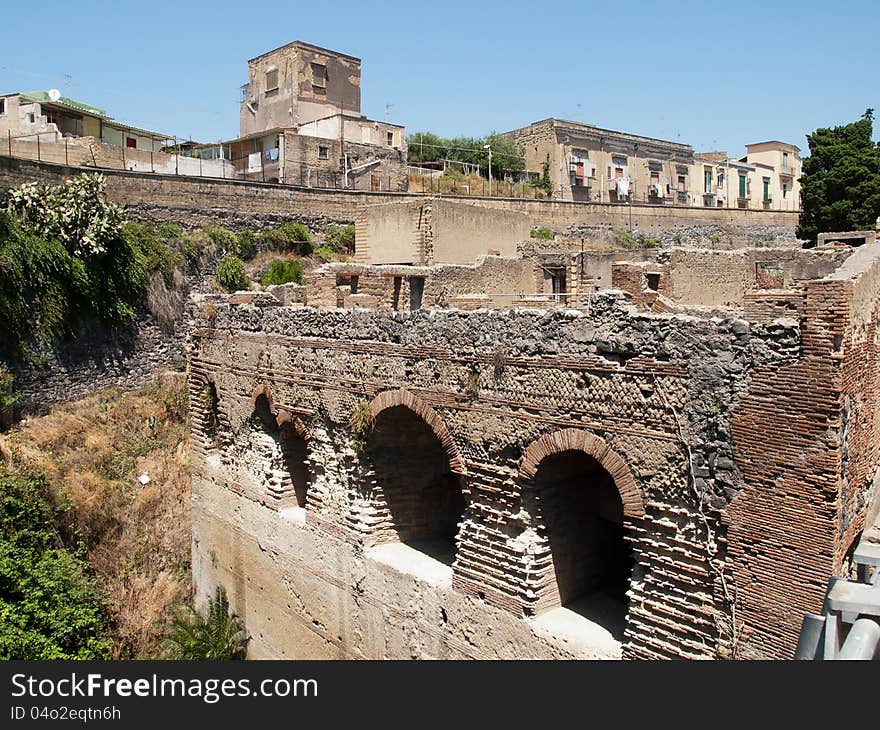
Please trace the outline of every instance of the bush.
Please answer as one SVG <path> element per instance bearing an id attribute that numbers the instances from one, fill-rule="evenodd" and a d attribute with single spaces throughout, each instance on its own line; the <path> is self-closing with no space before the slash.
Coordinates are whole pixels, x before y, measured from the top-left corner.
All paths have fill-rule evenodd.
<path id="1" fill-rule="evenodd" d="M 247 280 L 244 273 L 244 263 L 239 257 L 232 254 L 227 254 L 218 264 L 216 270 L 216 280 L 219 285 L 228 292 L 232 292 L 247 288 Z"/>
<path id="2" fill-rule="evenodd" d="M 533 228 L 530 232 L 530 237 L 533 238 L 545 240 L 550 240 L 554 239 L 554 234 L 549 228 L 541 226 L 543 227 Z"/>
<path id="3" fill-rule="evenodd" d="M 260 277 L 260 283 L 265 286 L 291 283 L 302 284 L 302 274 L 304 269 L 305 263 L 303 259 L 295 259 L 289 260 L 275 259 L 270 262 L 268 270 Z"/>
<path id="4" fill-rule="evenodd" d="M 641 232 L 634 235 L 630 232 L 625 230 L 620 230 L 615 233 L 615 238 L 617 243 L 625 248 L 631 249 L 656 248 L 661 245 L 660 239 L 648 236 Z"/>
<path id="5" fill-rule="evenodd" d="M 263 243 L 270 248 L 282 250 L 295 249 L 302 255 L 307 255 L 312 252 L 311 241 L 311 235 L 308 229 L 304 224 L 294 221 L 287 221 L 276 229 L 262 232 L 259 237 Z"/>
<path id="6" fill-rule="evenodd" d="M 130 244 L 138 247 L 145 257 L 147 271 L 161 273 L 168 282 L 174 269 L 184 259 L 181 254 L 173 252 L 168 245 L 167 240 L 176 240 L 173 235 L 168 238 L 169 229 L 165 227 L 164 232 L 159 227 L 153 228 L 134 222 L 126 222 L 122 229 L 123 235 Z M 160 226 L 174 226 L 179 234 L 179 228 L 171 224 L 164 223 Z"/>
<path id="7" fill-rule="evenodd" d="M 238 249 L 238 238 L 234 232 L 220 226 L 211 225 L 202 228 L 212 243 L 226 253 L 236 253 Z"/>
<path id="8" fill-rule="evenodd" d="M 119 209 L 101 202 L 102 177 L 81 188 L 64 183 L 60 194 L 49 188 L 35 190 L 33 186 L 11 191 L 10 199 L 18 195 L 17 202 L 10 211 L 0 213 L 0 338 L 21 351 L 31 337 L 51 341 L 72 333 L 77 320 L 87 315 L 95 315 L 113 325 L 129 323 L 135 316 L 135 305 L 141 301 L 146 290 L 148 258 L 138 237 L 127 236 L 117 215 Z M 159 251 L 149 247 L 156 265 L 161 265 Z M 71 205 L 69 211 L 57 207 Z"/>
<path id="9" fill-rule="evenodd" d="M 353 252 L 355 245 L 355 225 L 349 225 L 345 226 L 329 225 L 325 231 L 325 242 L 327 247 L 336 252 L 343 251 Z"/>
<path id="10" fill-rule="evenodd" d="M 12 476 L 3 473 L 0 467 L 0 614 L 3 618 L 0 631 L 0 659 L 108 659 L 110 653 L 108 617 L 100 585 L 91 575 L 87 564 L 78 553 L 63 546 L 59 533 L 60 524 L 65 514 L 51 503 L 43 478 L 32 476 Z"/>
<path id="11" fill-rule="evenodd" d="M 313 251 L 313 253 L 325 262 L 328 262 L 332 260 L 336 254 L 335 250 L 328 246 L 320 246 Z"/>
<path id="12" fill-rule="evenodd" d="M 235 613 L 230 614 L 228 601 L 225 591 L 222 587 L 217 587 L 214 597 L 209 600 L 207 614 L 203 615 L 191 608 L 176 611 L 172 620 L 171 631 L 164 643 L 163 655 L 166 659 L 179 660 L 224 660 L 243 659 L 246 651 L 247 639 L 241 621 Z"/>
<path id="13" fill-rule="evenodd" d="M 277 229 L 291 242 L 307 242 L 311 241 L 311 235 L 307 226 L 297 221 L 286 221 Z"/>

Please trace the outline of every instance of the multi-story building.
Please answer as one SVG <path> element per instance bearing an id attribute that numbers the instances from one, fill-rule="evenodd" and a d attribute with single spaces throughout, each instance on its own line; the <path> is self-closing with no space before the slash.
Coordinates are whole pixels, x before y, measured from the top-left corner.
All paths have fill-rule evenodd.
<path id="1" fill-rule="evenodd" d="M 746 145 L 747 156 L 732 160 L 725 152 L 695 153 L 690 145 L 620 132 L 572 121 L 547 119 L 502 135 L 516 142 L 524 158 L 526 169 L 533 175 L 541 175 L 548 164 L 554 198 L 598 202 L 632 202 L 703 207 L 723 207 L 798 211 L 800 206 L 800 165 L 799 150 L 796 146 L 775 141 Z"/>
<path id="2" fill-rule="evenodd" d="M 631 199 L 646 202 L 690 204 L 690 179 L 694 156 L 693 148 L 689 145 L 619 132 L 577 122 L 550 118 L 501 135 L 516 142 L 524 158 L 527 170 L 540 174 L 547 163 L 555 197 L 565 200 L 605 202 L 623 202 Z"/>
<path id="3" fill-rule="evenodd" d="M 700 187 L 694 191 L 693 198 L 701 198 L 703 206 L 796 211 L 800 209 L 800 185 L 801 163 L 798 147 L 785 143 L 773 141 L 746 145 L 747 155 L 738 159 L 729 158 L 725 152 L 702 153 L 695 155 L 696 173 L 693 177 Z"/>
<path id="4" fill-rule="evenodd" d="M 361 60 L 352 56 L 296 41 L 248 60 L 248 83 L 242 87 L 240 111 L 240 138 L 228 144 L 240 177 L 306 185 L 375 190 L 407 190 L 405 129 L 401 126 L 369 119 L 361 113 Z"/>

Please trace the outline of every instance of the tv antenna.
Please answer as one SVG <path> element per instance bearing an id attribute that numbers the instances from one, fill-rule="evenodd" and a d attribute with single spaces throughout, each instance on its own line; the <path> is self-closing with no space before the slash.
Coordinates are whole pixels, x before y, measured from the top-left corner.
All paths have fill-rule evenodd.
<path id="1" fill-rule="evenodd" d="M 388 122 L 389 118 L 390 112 L 394 105 L 390 103 L 386 103 L 385 106 L 385 122 Z"/>

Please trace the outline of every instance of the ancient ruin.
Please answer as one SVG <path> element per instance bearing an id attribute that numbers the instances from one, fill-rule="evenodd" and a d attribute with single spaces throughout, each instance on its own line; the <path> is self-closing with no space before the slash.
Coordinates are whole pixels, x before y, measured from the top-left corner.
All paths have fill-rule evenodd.
<path id="1" fill-rule="evenodd" d="M 425 203 L 388 209 L 395 226 L 369 224 L 369 210 L 358 213 L 358 251 L 353 261 L 324 265 L 302 285 L 198 297 L 191 303 L 190 383 L 193 435 L 193 573 L 202 599 L 222 583 L 251 635 L 249 657 L 260 658 L 787 658 L 794 654 L 803 613 L 819 611 L 830 575 L 847 574 L 874 493 L 880 454 L 880 244 L 871 237 L 804 250 L 795 246 L 610 250 L 520 237 L 514 215 L 499 240 L 456 244 L 454 218 L 478 214 Z M 446 229 L 429 224 L 443 215 Z"/>

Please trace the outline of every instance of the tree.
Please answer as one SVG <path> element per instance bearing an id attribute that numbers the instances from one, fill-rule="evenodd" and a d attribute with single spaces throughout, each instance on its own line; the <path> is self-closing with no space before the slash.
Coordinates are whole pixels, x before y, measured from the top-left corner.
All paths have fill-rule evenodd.
<path id="1" fill-rule="evenodd" d="M 802 208 L 797 234 L 801 238 L 815 241 L 820 232 L 873 229 L 880 210 L 880 147 L 872 141 L 874 109 L 868 109 L 858 121 L 838 127 L 818 129 L 807 137 L 811 155 L 804 159 L 801 181 Z"/>

